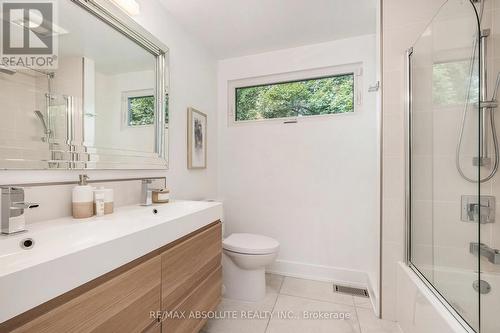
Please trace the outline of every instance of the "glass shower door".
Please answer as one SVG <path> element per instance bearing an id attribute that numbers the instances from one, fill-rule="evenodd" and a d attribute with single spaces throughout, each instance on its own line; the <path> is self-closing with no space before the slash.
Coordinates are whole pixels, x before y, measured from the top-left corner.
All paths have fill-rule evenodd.
<path id="1" fill-rule="evenodd" d="M 480 202 L 480 176 L 488 168 L 480 142 L 483 117 L 479 107 L 480 89 L 480 61 L 481 49 L 479 23 L 475 8 L 470 1 L 447 0 L 408 53 L 410 99 L 408 116 L 409 130 L 408 202 L 409 230 L 409 264 L 428 284 L 465 326 L 480 332 L 479 294 L 474 286 L 479 279 L 479 258 L 471 252 L 471 244 L 480 243 L 479 224 L 482 212 Z"/>

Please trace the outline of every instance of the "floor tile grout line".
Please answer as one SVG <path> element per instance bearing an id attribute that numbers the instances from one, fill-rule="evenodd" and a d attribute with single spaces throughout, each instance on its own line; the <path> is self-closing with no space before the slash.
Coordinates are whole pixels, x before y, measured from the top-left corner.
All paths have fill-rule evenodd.
<path id="1" fill-rule="evenodd" d="M 282 287 L 286 278 L 285 276 L 282 276 L 282 280 L 280 286 L 278 290 L 278 294 L 280 294 L 282 289 Z"/>
<path id="2" fill-rule="evenodd" d="M 353 304 L 348 304 L 339 302 L 323 300 L 324 299 L 318 299 L 310 297 L 294 295 L 293 294 L 281 293 L 280 293 L 280 295 L 295 297 L 308 300 L 322 302 L 332 304 L 341 305 L 350 307 L 354 308 L 357 307 Z"/>
<path id="3" fill-rule="evenodd" d="M 363 332 L 360 322 L 359 313 L 357 307 L 355 307 L 356 317 L 357 322 L 359 330 L 360 333 L 364 333 Z M 354 299 L 353 300 L 354 302 Z"/>
<path id="4" fill-rule="evenodd" d="M 361 306 L 357 306 L 356 301 L 356 297 L 353 295 L 349 295 L 352 303 L 349 304 L 331 301 L 314 298 L 310 297 L 293 295 L 287 293 L 283 293 L 283 287 L 286 281 L 285 281 L 287 277 L 275 274 L 277 275 L 275 276 L 282 277 L 278 287 L 276 289 L 276 297 L 273 303 L 269 318 L 267 318 L 266 325 L 264 331 L 260 331 L 263 333 L 268 333 L 269 331 L 270 324 L 280 296 L 286 296 L 294 298 L 307 300 L 309 301 L 320 302 L 325 304 L 329 304 L 343 306 L 352 308 L 348 311 L 353 313 L 357 322 L 357 326 L 354 322 L 352 328 L 358 327 L 359 333 L 363 333 L 365 332 L 361 324 L 361 321 L 359 315 L 361 311 L 373 311 L 373 309 Z M 266 291 L 266 294 L 275 294 L 271 292 Z M 266 288 L 267 290 L 267 282 L 266 284 Z M 398 327 L 400 331 L 400 326 L 398 326 Z M 202 331 L 205 332 L 209 331 Z"/>
<path id="5" fill-rule="evenodd" d="M 285 277 L 282 277 L 282 280 L 279 288 L 277 294 L 276 299 L 273 305 L 273 307 L 271 311 L 271 315 L 267 322 L 266 327 L 264 331 L 264 333 L 267 333 L 268 328 L 271 320 L 272 319 L 272 315 L 276 306 L 278 299 L 280 295 L 281 289 L 285 279 Z"/>

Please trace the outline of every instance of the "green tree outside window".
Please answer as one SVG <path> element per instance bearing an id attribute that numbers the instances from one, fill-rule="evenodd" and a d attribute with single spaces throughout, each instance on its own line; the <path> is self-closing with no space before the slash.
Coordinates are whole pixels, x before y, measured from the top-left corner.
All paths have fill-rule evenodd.
<path id="1" fill-rule="evenodd" d="M 236 88 L 236 113 L 235 117 L 236 121 L 268 119 L 306 116 L 332 114 L 345 113 L 354 111 L 354 74 L 343 74 L 329 77 L 256 86 Z"/>
<path id="2" fill-rule="evenodd" d="M 128 126 L 135 126 L 150 125 L 154 124 L 155 120 L 154 110 L 155 98 L 154 96 L 138 96 L 134 97 L 128 97 Z M 169 119 L 168 104 L 168 100 L 169 96 L 167 94 L 166 96 L 165 119 L 165 123 L 168 124 Z"/>

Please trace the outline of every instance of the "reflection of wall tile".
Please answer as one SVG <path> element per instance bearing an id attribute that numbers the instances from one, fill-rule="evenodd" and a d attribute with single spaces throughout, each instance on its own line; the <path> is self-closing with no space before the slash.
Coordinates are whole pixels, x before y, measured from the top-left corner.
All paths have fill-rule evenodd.
<path id="1" fill-rule="evenodd" d="M 434 264 L 433 245 L 412 244 L 412 262 L 425 277 L 427 279 L 430 281 L 433 281 L 434 271 L 433 266 L 434 268 Z"/>
<path id="2" fill-rule="evenodd" d="M 457 202 L 460 198 L 461 195 L 473 195 L 478 193 L 478 188 L 477 184 L 471 183 L 464 180 L 460 177 L 455 165 L 455 157 L 453 153 L 445 157 L 434 157 L 434 164 L 433 177 L 434 199 L 440 201 L 448 201 Z M 465 174 L 475 176 L 474 169 L 470 161 L 472 157 L 468 157 L 465 161 L 469 160 L 470 168 L 466 163 L 462 163 Z"/>
<path id="3" fill-rule="evenodd" d="M 28 75 L 20 71 L 13 75 L 8 75 L 0 73 L 0 94 L 2 98 L 2 105 L 0 112 L 2 119 L 0 123 L 0 130 L 5 133 L 1 134 L 0 141 L 11 146 L 16 146 L 20 148 L 29 146 L 32 139 L 32 135 L 40 130 L 38 126 L 37 119 L 33 112 L 36 108 L 35 103 L 36 94 L 39 94 L 36 88 L 36 80 L 34 76 Z M 7 134 L 6 130 L 10 131 Z"/>
<path id="4" fill-rule="evenodd" d="M 434 197 L 433 184 L 434 175 L 433 174 L 434 170 L 433 165 L 433 159 L 432 155 L 414 155 L 412 161 L 412 173 L 413 185 L 412 190 L 414 199 L 419 200 L 433 200 Z"/>
<path id="5" fill-rule="evenodd" d="M 425 66 L 416 67 L 413 63 L 414 68 L 412 72 L 413 74 L 412 83 L 413 93 L 413 110 L 415 113 L 422 112 L 430 112 L 433 104 L 433 69 L 431 64 L 425 64 Z M 414 55 L 413 59 L 418 59 L 423 56 L 424 58 L 426 55 L 421 55 L 420 48 L 415 48 Z M 414 60 L 415 63 L 419 60 Z"/>
<path id="6" fill-rule="evenodd" d="M 433 205 L 433 214 L 434 244 L 438 247 L 454 247 L 462 249 L 470 243 L 478 240 L 477 224 L 475 223 L 461 222 L 461 216 L 460 197 L 456 201 L 450 202 L 444 202 L 436 201 Z M 463 258 L 457 258 L 452 261 L 457 261 Z"/>
<path id="7" fill-rule="evenodd" d="M 19 159 L 23 158 L 23 154 L 21 150 L 17 148 L 14 148 L 6 146 L 5 144 L 0 141 L 0 158 L 3 158 L 8 157 L 12 159 Z M 1 134 L 1 130 L 0 132 Z"/>
<path id="8" fill-rule="evenodd" d="M 434 264 L 438 267 L 444 267 L 457 270 L 464 270 L 469 272 L 473 272 L 477 271 L 478 264 L 477 257 L 469 253 L 469 244 L 467 243 L 460 247 L 456 247 L 434 246 Z"/>
<path id="9" fill-rule="evenodd" d="M 457 107 L 452 108 L 447 108 L 433 111 L 434 135 L 434 152 L 438 155 L 453 155 L 456 149 L 461 125 L 462 124 L 463 108 Z M 473 127 L 474 123 L 477 125 L 472 116 L 475 112 L 474 110 L 470 110 L 465 125 L 461 148 L 461 151 L 469 155 L 474 154 L 477 150 L 477 126 Z"/>
<path id="10" fill-rule="evenodd" d="M 433 124 L 433 114 L 430 112 L 415 112 L 412 118 L 412 126 L 413 136 L 421 138 L 418 140 L 412 142 L 412 152 L 416 155 L 428 155 L 432 154 L 433 150 L 434 137 Z"/>
<path id="11" fill-rule="evenodd" d="M 412 240 L 415 245 L 433 245 L 433 203 L 432 199 L 428 200 L 415 200 L 413 204 L 412 215 L 412 220 L 415 221 L 415 226 L 412 231 L 413 233 L 413 238 Z"/>

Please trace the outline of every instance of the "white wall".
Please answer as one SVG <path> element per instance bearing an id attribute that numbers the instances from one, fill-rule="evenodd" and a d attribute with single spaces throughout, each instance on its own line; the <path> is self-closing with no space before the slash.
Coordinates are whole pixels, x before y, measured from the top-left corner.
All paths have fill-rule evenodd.
<path id="1" fill-rule="evenodd" d="M 41 158 L 48 158 L 48 152 L 47 145 L 42 142 L 42 137 L 44 137 L 44 131 L 40 121 L 35 115 L 34 110 L 40 109 L 43 113 L 45 110 L 40 108 L 39 101 L 42 96 L 38 89 L 44 89 L 39 86 L 40 82 L 37 76 L 30 72 L 18 72 L 12 75 L 4 73 L 0 73 L 0 97 L 2 101 L 0 108 L 0 115 L 2 120 L 0 122 L 0 159 L 10 158 L 13 159 L 31 157 L 35 155 Z M 13 166 L 19 163 L 11 160 L 8 164 Z"/>
<path id="2" fill-rule="evenodd" d="M 144 152 L 153 152 L 154 148 L 154 125 L 139 126 L 133 127 L 127 125 L 127 116 L 124 111 L 123 93 L 127 92 L 144 90 L 153 92 L 155 83 L 155 75 L 152 70 L 123 73 L 111 75 L 106 75 L 102 73 L 96 72 L 96 110 L 101 111 L 96 119 L 96 147 L 112 147 L 117 149 L 130 150 L 134 150 Z"/>
<path id="3" fill-rule="evenodd" d="M 169 48 L 170 93 L 171 99 L 170 109 L 169 144 L 169 170 L 167 174 L 169 185 L 174 196 L 178 198 L 200 199 L 210 197 L 214 199 L 216 195 L 217 159 L 217 123 L 216 100 L 216 60 L 203 46 L 184 31 L 161 5 L 158 0 L 139 0 L 142 15 L 137 18 L 138 22 L 163 41 Z M 207 169 L 199 170 L 187 170 L 187 110 L 190 106 L 208 114 L 208 154 Z"/>
<path id="4" fill-rule="evenodd" d="M 116 177 L 166 176 L 169 188 L 175 198 L 199 199 L 216 196 L 217 157 L 217 138 L 216 131 L 217 125 L 216 102 L 216 62 L 214 57 L 204 48 L 200 42 L 184 31 L 164 9 L 157 0 L 139 1 L 141 8 L 141 15 L 135 19 L 170 48 L 169 58 L 171 95 L 170 116 L 170 140 L 169 171 L 91 171 L 87 172 L 93 179 Z M 208 114 L 208 169 L 192 171 L 187 169 L 186 116 L 188 106 L 192 106 Z M 79 171 L 0 171 L 0 184 L 65 180 L 77 180 Z M 54 208 L 58 207 L 59 203 L 52 200 L 48 194 L 42 205 L 50 205 Z M 140 191 L 139 187 L 134 182 L 130 191 Z M 46 188 L 48 192 L 58 190 Z"/>
<path id="5" fill-rule="evenodd" d="M 219 145 L 219 196 L 224 201 L 226 233 L 239 232 L 259 233 L 276 238 L 281 244 L 278 262 L 271 270 L 328 280 L 344 280 L 351 283 L 365 284 L 368 272 L 375 290 L 378 283 L 378 214 L 379 206 L 378 113 L 376 105 L 376 93 L 367 93 L 367 87 L 374 83 L 376 75 L 376 37 L 371 35 L 219 61 L 218 78 Z M 363 104 L 356 113 L 304 119 L 295 124 L 285 124 L 276 121 L 228 125 L 227 106 L 228 81 L 245 78 L 339 65 L 349 64 L 363 62 L 362 92 Z"/>

